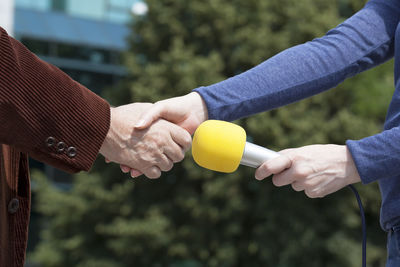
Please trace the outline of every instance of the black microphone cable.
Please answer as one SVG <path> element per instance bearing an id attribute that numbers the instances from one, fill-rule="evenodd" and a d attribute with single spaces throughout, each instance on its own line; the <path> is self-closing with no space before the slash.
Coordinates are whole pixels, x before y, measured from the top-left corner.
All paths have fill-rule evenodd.
<path id="1" fill-rule="evenodd" d="M 360 196 L 358 192 L 353 185 L 349 185 L 350 188 L 353 192 L 357 200 L 360 212 L 361 219 L 362 223 L 362 267 L 366 267 L 366 242 L 367 238 L 366 231 L 366 223 L 364 210 Z"/>

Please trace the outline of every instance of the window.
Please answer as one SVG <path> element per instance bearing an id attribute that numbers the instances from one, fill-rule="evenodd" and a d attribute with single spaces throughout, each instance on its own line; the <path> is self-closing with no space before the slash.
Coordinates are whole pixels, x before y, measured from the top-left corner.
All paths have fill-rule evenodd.
<path id="1" fill-rule="evenodd" d="M 57 44 L 57 57 L 64 58 L 72 59 L 76 59 L 101 64 L 101 63 L 106 64 L 110 64 L 114 63 L 112 59 L 113 57 L 111 52 L 107 50 L 88 47 L 74 45 L 64 44 Z"/>
<path id="2" fill-rule="evenodd" d="M 21 41 L 29 50 L 38 55 L 43 55 L 45 56 L 49 55 L 50 50 L 50 46 L 49 42 L 34 39 L 26 38 L 22 38 Z"/>
<path id="3" fill-rule="evenodd" d="M 51 4 L 51 8 L 53 11 L 64 12 L 66 11 L 66 0 L 52 0 Z"/>
<path id="4" fill-rule="evenodd" d="M 27 8 L 37 10 L 45 11 L 50 9 L 51 5 L 51 4 L 50 0 L 16 0 L 15 4 L 16 4 L 17 7 Z M 56 1 L 58 0 L 54 0 Z"/>
<path id="5" fill-rule="evenodd" d="M 68 69 L 62 69 L 62 70 L 75 80 L 88 88 L 96 93 L 100 93 L 102 89 L 108 86 L 111 86 L 117 82 L 120 78 L 120 77 L 114 75 L 108 74 L 101 74 L 92 72 L 76 70 Z"/>
<path id="6" fill-rule="evenodd" d="M 97 19 L 99 20 L 104 19 L 104 15 L 106 6 L 106 0 L 69 0 L 67 10 L 68 8 L 68 14 L 75 16 L 92 19 Z"/>

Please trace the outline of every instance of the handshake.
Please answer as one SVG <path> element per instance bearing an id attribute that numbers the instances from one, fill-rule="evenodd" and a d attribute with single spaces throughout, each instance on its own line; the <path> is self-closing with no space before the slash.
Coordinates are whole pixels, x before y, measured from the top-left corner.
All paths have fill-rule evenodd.
<path id="1" fill-rule="evenodd" d="M 192 140 L 191 136 L 200 124 L 208 119 L 207 107 L 201 96 L 196 91 L 184 96 L 163 100 L 154 104 L 146 103 L 135 103 L 111 109 L 111 116 L 110 129 L 100 150 L 101 154 L 106 158 L 106 162 L 114 162 L 120 164 L 121 170 L 125 173 L 129 172 L 132 177 L 137 177 L 143 174 L 149 178 L 157 178 L 161 176 L 162 171 L 168 171 L 172 169 L 174 163 L 182 161 L 185 153 L 190 148 Z M 279 152 L 281 156 L 267 161 L 258 168 L 255 174 L 256 179 L 261 180 L 273 174 L 273 184 L 277 186 L 291 185 L 295 191 L 305 191 L 306 195 L 313 198 L 325 196 L 336 191 L 349 184 L 359 182 L 360 178 L 352 157 L 345 145 L 312 145 L 293 149 L 287 149 Z"/>
<path id="2" fill-rule="evenodd" d="M 133 178 L 143 174 L 149 178 L 156 178 L 160 177 L 162 171 L 168 171 L 172 169 L 174 163 L 182 161 L 185 153 L 190 148 L 192 141 L 191 136 L 199 125 L 208 118 L 206 105 L 198 93 L 191 93 L 185 96 L 178 97 L 158 102 L 154 104 L 146 103 L 135 103 L 122 106 L 111 109 L 110 129 L 99 152 L 106 158 L 106 162 L 112 162 L 119 163 L 123 172 L 129 172 Z"/>

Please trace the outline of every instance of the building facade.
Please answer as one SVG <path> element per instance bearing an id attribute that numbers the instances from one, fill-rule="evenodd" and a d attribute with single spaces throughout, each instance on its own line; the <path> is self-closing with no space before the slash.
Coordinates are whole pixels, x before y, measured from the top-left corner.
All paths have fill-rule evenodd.
<path id="1" fill-rule="evenodd" d="M 14 36 L 23 43 L 33 52 L 46 61 L 59 67 L 76 80 L 96 92 L 100 92 L 103 87 L 112 85 L 125 73 L 120 63 L 121 54 L 127 47 L 125 40 L 128 30 L 127 24 L 130 20 L 130 9 L 136 0 L 15 0 Z"/>

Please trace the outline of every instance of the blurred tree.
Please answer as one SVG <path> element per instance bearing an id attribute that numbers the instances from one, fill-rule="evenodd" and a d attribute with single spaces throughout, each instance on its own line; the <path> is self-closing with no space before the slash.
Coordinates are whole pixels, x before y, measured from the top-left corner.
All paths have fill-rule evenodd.
<path id="1" fill-rule="evenodd" d="M 254 170 L 241 166 L 237 172 L 227 175 L 208 171 L 196 166 L 189 155 L 186 160 L 158 180 L 137 179 L 132 180 L 120 173 L 118 166 L 109 166 L 99 163 L 91 174 L 78 174 L 71 192 L 62 192 L 54 188 L 37 172 L 33 176 L 37 182 L 38 210 L 46 216 L 46 226 L 41 235 L 43 240 L 31 257 L 43 266 L 105 266 L 109 267 L 136 266 L 273 266 L 277 267 L 296 266 L 318 267 L 323 266 L 359 266 L 361 261 L 361 228 L 357 204 L 350 190 L 345 189 L 323 199 L 309 199 L 302 193 L 295 192 L 289 188 L 274 188 L 269 179 L 259 182 L 254 179 Z M 114 104 L 142 101 L 154 101 L 184 94 L 201 85 L 208 85 L 244 71 L 287 48 L 320 36 L 363 6 L 363 0 L 340 0 L 336 1 L 314 0 L 220 0 L 198 1 L 176 0 L 148 0 L 149 12 L 144 16 L 136 17 L 129 40 L 131 47 L 125 57 L 129 75 L 121 85 L 106 92 L 107 98 Z M 254 142 L 277 150 L 317 143 L 334 143 L 343 144 L 346 139 L 357 139 L 379 132 L 393 91 L 392 62 L 349 80 L 331 91 L 283 108 L 260 114 L 238 122 L 243 125 Z M 380 199 L 378 187 L 374 185 L 359 186 L 367 210 L 369 238 L 368 259 L 370 266 L 385 266 L 385 235 L 378 223 Z"/>

